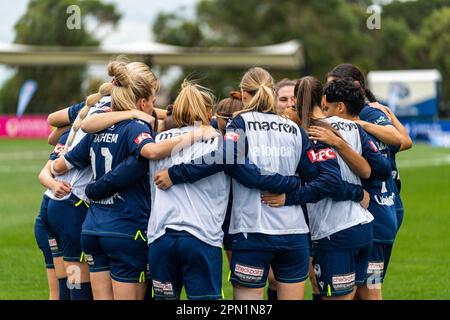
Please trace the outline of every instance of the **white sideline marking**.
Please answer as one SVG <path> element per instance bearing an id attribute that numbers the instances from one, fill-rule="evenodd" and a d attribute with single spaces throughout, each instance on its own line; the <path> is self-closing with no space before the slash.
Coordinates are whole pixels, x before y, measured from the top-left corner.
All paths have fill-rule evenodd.
<path id="1" fill-rule="evenodd" d="M 35 165 L 0 165 L 0 173 L 36 173 L 36 174 L 40 172 L 43 166 L 42 167 Z"/>
<path id="2" fill-rule="evenodd" d="M 450 165 L 450 156 L 445 156 L 440 158 L 430 159 L 408 160 L 399 160 L 397 161 L 397 165 L 399 169 L 408 168 L 429 167 L 434 167 L 439 166 Z"/>
<path id="3" fill-rule="evenodd" d="M 40 160 L 49 156 L 52 151 L 50 150 L 48 151 L 31 151 L 9 152 L 0 152 L 0 161 L 25 160 L 31 160 L 38 159 Z"/>

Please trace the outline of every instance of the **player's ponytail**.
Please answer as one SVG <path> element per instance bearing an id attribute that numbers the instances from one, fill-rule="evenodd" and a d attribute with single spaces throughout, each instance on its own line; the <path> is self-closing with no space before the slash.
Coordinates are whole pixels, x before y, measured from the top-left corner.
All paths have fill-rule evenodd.
<path id="1" fill-rule="evenodd" d="M 298 80 L 294 88 L 294 93 L 297 99 L 296 104 L 297 120 L 300 120 L 299 125 L 303 127 L 306 131 L 312 126 L 320 126 L 329 129 L 334 132 L 337 136 L 341 137 L 341 135 L 328 123 L 314 116 L 314 108 L 320 108 L 323 94 L 323 87 L 321 82 L 316 77 L 308 76 Z"/>
<path id="2" fill-rule="evenodd" d="M 365 97 L 370 102 L 376 102 L 377 100 L 375 96 L 367 86 L 365 77 L 361 70 L 356 66 L 352 64 L 340 64 L 334 68 L 327 74 L 327 78 L 336 78 L 341 79 L 350 78 L 354 81 L 358 82 L 360 86 L 364 89 Z"/>
<path id="3" fill-rule="evenodd" d="M 111 95 L 113 85 L 110 83 L 103 83 L 99 88 L 98 92 L 90 95 L 86 98 L 85 105 L 79 112 L 77 117 L 72 126 L 73 129 L 69 135 L 63 153 L 67 152 L 68 148 L 72 145 L 76 134 L 80 128 L 82 122 L 86 117 L 89 112 L 90 108 L 98 103 L 103 96 Z"/>
<path id="4" fill-rule="evenodd" d="M 181 90 L 176 99 L 173 105 L 172 117 L 179 127 L 193 125 L 197 122 L 201 122 L 202 125 L 210 125 L 206 109 L 208 104 L 214 100 L 210 90 L 206 88 L 185 79 L 181 86 Z"/>
<path id="5" fill-rule="evenodd" d="M 111 62 L 108 66 L 108 74 L 113 77 L 111 97 L 113 111 L 123 111 L 136 109 L 136 103 L 141 99 L 148 100 L 151 96 L 155 95 L 159 89 L 159 81 L 154 74 L 148 65 L 140 62 L 134 62 L 130 63 L 118 60 Z"/>
<path id="6" fill-rule="evenodd" d="M 136 102 L 136 98 L 133 91 L 130 86 L 131 82 L 131 78 L 129 72 L 127 68 L 127 63 L 122 61 L 115 61 L 108 64 L 108 74 L 113 77 L 112 84 L 113 85 L 111 93 L 111 107 L 113 111 L 124 111 L 129 110 L 136 109 L 135 102 Z"/>
<path id="7" fill-rule="evenodd" d="M 242 78 L 240 86 L 243 91 L 248 93 L 252 96 L 251 100 L 247 103 L 243 109 L 235 113 L 234 117 L 244 112 L 257 111 L 266 113 L 271 112 L 276 113 L 276 106 L 274 94 L 274 81 L 269 72 L 264 69 L 259 67 L 255 67 L 248 70 Z"/>
<path id="8" fill-rule="evenodd" d="M 111 109 L 114 111 L 122 111 L 136 109 L 136 104 L 139 99 L 148 99 L 158 91 L 159 87 L 159 81 L 151 70 L 146 64 L 138 62 L 129 63 L 122 59 L 108 63 L 108 73 L 113 79 L 111 82 L 102 84 L 97 93 L 92 94 L 87 97 L 85 105 L 80 111 L 73 125 L 73 129 L 68 138 L 64 152 L 66 152 L 73 142 L 76 134 L 80 128 L 82 120 L 87 116 L 91 107 L 97 104 L 103 96 L 111 95 Z"/>

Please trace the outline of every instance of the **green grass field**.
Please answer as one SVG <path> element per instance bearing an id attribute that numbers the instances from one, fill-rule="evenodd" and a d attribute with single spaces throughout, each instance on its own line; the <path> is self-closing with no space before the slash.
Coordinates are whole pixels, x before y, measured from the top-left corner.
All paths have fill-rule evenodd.
<path id="1" fill-rule="evenodd" d="M 400 155 L 398 162 L 402 179 L 402 196 L 405 206 L 405 219 L 396 241 L 384 289 L 384 299 L 450 299 L 450 149 L 431 148 L 423 145 L 417 145 L 411 150 Z M 47 299 L 48 294 L 44 261 L 42 255 L 35 242 L 34 235 L 34 221 L 38 213 L 43 190 L 37 179 L 38 174 L 52 148 L 43 141 L 15 140 L 0 140 L 0 299 Z M 232 298 L 231 288 L 226 279 L 228 272 L 224 263 L 224 291 L 226 300 Z M 308 285 L 306 296 L 309 300 L 310 290 Z"/>

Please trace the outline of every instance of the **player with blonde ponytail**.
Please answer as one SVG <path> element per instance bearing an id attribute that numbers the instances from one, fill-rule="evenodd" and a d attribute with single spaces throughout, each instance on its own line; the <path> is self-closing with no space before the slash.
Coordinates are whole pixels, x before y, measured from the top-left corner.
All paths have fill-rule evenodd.
<path id="1" fill-rule="evenodd" d="M 92 171 L 89 167 L 82 170 L 74 169 L 60 176 L 54 178 L 51 169 L 51 161 L 49 161 L 40 173 L 39 178 L 42 184 L 48 188 L 45 194 L 49 199 L 47 209 L 42 220 L 49 231 L 49 243 L 52 250 L 55 262 L 63 255 L 64 264 L 55 263 L 55 271 L 59 281 L 60 299 L 69 298 L 73 300 L 80 299 L 92 299 L 92 293 L 88 268 L 81 247 L 81 228 L 86 216 L 89 205 L 89 200 L 85 193 L 85 186 L 92 181 Z M 91 113 L 109 111 L 110 101 L 109 95 L 111 91 L 112 83 L 101 85 L 98 93 L 89 96 L 81 109 L 78 108 L 78 114 L 68 135 L 62 136 L 54 152 L 58 149 L 58 154 L 64 154 L 72 149 L 81 141 L 85 134 L 80 128 L 81 121 Z M 54 181 L 62 186 L 56 190 Z M 67 284 L 65 278 L 68 278 Z"/>
<path id="2" fill-rule="evenodd" d="M 241 88 L 244 109 L 235 113 L 235 117 L 228 124 L 224 140 L 224 155 L 228 149 L 235 151 L 230 164 L 228 155 L 224 157 L 226 172 L 233 176 L 233 201 L 229 233 L 233 236 L 231 266 L 231 282 L 233 283 L 235 300 L 262 299 L 269 267 L 272 266 L 278 285 L 278 298 L 283 300 L 294 299 L 303 299 L 305 280 L 308 275 L 309 256 L 308 229 L 301 205 L 316 202 L 333 195 L 342 184 L 338 163 L 332 150 L 313 149 L 304 130 L 292 121 L 277 115 L 273 89 L 273 79 L 267 71 L 261 68 L 252 68 L 242 77 Z M 165 189 L 175 184 L 197 181 L 219 171 L 220 166 L 216 163 L 212 165 L 182 163 L 157 173 L 154 180 L 159 188 Z M 301 198 L 301 204 L 289 207 L 270 208 L 271 203 L 262 203 L 259 189 L 277 193 L 284 189 L 289 191 L 285 201 L 289 205 L 292 198 Z M 301 180 L 309 184 L 300 188 L 288 180 L 299 173 Z M 346 196 L 350 197 L 355 190 L 351 189 Z M 362 194 L 362 187 L 353 186 Z M 266 174 L 258 175 L 263 169 Z M 231 143 L 232 148 L 226 148 Z"/>
<path id="3" fill-rule="evenodd" d="M 147 250 L 145 232 L 150 212 L 150 193 L 148 177 L 148 159 L 156 159 L 169 156 L 175 148 L 190 145 L 204 136 L 209 138 L 217 134 L 211 129 L 201 129 L 197 132 L 158 143 L 154 143 L 152 130 L 148 123 L 134 119 L 138 109 L 148 115 L 152 114 L 159 82 L 149 67 L 143 63 L 115 61 L 108 65 L 108 73 L 113 77 L 110 94 L 111 108 L 109 118 L 130 110 L 132 115 L 96 134 L 89 134 L 74 148 L 53 163 L 52 169 L 55 174 L 60 174 L 72 169 L 83 170 L 87 168 L 93 171 L 96 183 L 86 188 L 86 193 L 92 200 L 86 219 L 82 227 L 81 238 L 82 246 L 88 260 L 93 290 L 94 299 L 143 299 L 147 274 Z"/>

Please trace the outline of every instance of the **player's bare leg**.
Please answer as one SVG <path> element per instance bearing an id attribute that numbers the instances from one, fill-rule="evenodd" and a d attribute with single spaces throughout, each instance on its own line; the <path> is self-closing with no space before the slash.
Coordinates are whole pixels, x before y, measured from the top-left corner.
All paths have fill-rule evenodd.
<path id="1" fill-rule="evenodd" d="M 233 290 L 234 300 L 263 300 L 264 296 L 264 288 L 247 288 L 237 285 L 233 285 Z"/>
<path id="2" fill-rule="evenodd" d="M 59 284 L 55 269 L 47 269 L 47 277 L 49 289 L 49 300 L 59 300 Z"/>
<path id="3" fill-rule="evenodd" d="M 355 299 L 360 300 L 382 300 L 382 285 L 380 284 L 371 284 L 370 286 L 366 285 L 360 286 L 359 285 L 356 292 Z"/>
<path id="4" fill-rule="evenodd" d="M 356 290 L 357 290 L 355 286 L 353 290 L 351 293 L 345 295 L 337 296 L 325 297 L 321 297 L 321 300 L 353 300 L 355 298 Z"/>
<path id="5" fill-rule="evenodd" d="M 277 292 L 278 300 L 304 300 L 305 281 L 301 282 L 295 283 L 285 283 L 277 282 Z"/>
<path id="6" fill-rule="evenodd" d="M 273 292 L 272 293 L 274 296 L 275 297 L 271 300 L 276 299 L 277 299 L 277 282 L 274 276 L 274 274 L 272 268 L 270 268 L 268 274 L 268 276 L 269 290 Z M 271 299 L 269 293 L 271 292 L 268 292 L 269 298 L 270 301 Z"/>
<path id="7" fill-rule="evenodd" d="M 109 271 L 104 271 L 100 272 L 91 272 L 90 277 L 92 289 L 94 300 L 113 300 L 114 298 L 113 292 L 112 281 Z"/>
<path id="8" fill-rule="evenodd" d="M 144 283 L 128 283 L 120 282 L 113 280 L 112 281 L 113 292 L 114 296 L 114 300 L 143 300 L 145 294 L 146 284 Z"/>
<path id="9" fill-rule="evenodd" d="M 64 264 L 67 276 L 67 282 L 70 289 L 71 300 L 93 300 L 92 290 L 90 282 L 90 278 L 89 269 L 87 262 L 81 262 L 65 261 Z"/>
<path id="10" fill-rule="evenodd" d="M 53 259 L 55 270 L 55 272 L 57 279 L 62 279 L 67 277 L 66 272 L 64 265 L 63 257 L 54 257 Z"/>
<path id="11" fill-rule="evenodd" d="M 86 262 L 81 263 L 79 262 L 70 262 L 64 261 L 64 267 L 66 271 L 66 275 L 70 284 L 76 284 L 76 281 L 80 281 L 80 283 L 83 283 L 90 282 L 90 277 L 88 265 Z M 75 270 L 78 272 L 80 273 L 76 273 Z"/>

